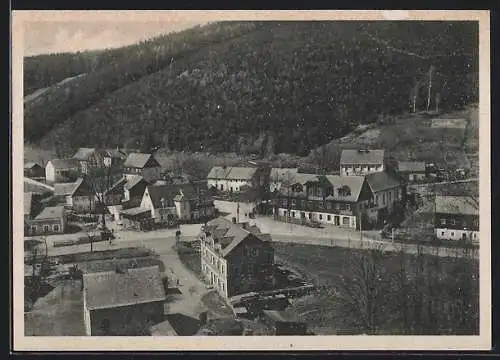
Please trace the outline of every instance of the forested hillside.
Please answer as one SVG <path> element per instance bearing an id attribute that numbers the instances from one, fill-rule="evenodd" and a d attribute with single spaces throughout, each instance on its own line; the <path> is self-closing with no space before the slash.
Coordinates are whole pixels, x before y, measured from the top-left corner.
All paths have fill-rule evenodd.
<path id="1" fill-rule="evenodd" d="M 200 27 L 121 49 L 87 54 L 46 56 L 25 59 L 26 65 L 25 86 L 33 91 L 57 82 L 65 77 L 83 73 L 88 74 L 71 82 L 65 87 L 43 93 L 36 102 L 25 104 L 25 141 L 39 143 L 45 148 L 72 149 L 80 146 L 139 147 L 146 151 L 155 146 L 176 150 L 270 154 L 282 152 L 304 155 L 312 148 L 346 134 L 358 125 L 375 121 L 379 115 L 412 111 L 459 108 L 468 103 L 477 101 L 478 43 L 478 29 L 475 23 L 363 22 L 228 22 Z M 73 59 L 73 65 L 53 65 L 66 58 Z"/>

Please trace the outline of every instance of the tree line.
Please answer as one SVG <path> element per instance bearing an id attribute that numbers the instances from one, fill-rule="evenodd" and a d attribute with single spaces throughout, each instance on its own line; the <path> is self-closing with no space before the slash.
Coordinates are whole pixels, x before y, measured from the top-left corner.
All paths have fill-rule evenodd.
<path id="1" fill-rule="evenodd" d="M 144 151 L 158 146 L 173 150 L 270 154 L 283 152 L 304 155 L 314 148 L 346 134 L 360 124 L 375 122 L 379 113 L 394 114 L 415 110 L 458 108 L 477 100 L 476 42 L 462 35 L 475 32 L 473 25 L 449 28 L 447 23 L 424 24 L 425 33 L 412 34 L 415 24 L 377 24 L 325 22 L 270 22 L 266 23 L 221 23 L 212 31 L 197 29 L 172 35 L 166 40 L 129 48 L 125 56 L 105 64 L 87 76 L 70 84 L 70 91 L 57 90 L 43 101 L 26 107 L 25 134 L 27 141 L 39 141 L 47 147 L 55 145 L 62 147 L 97 146 L 121 146 L 140 147 Z M 393 45 L 389 46 L 378 43 L 365 34 L 368 30 L 379 38 L 391 39 Z M 414 56 L 392 50 L 396 45 L 426 55 Z M 438 51 L 449 56 L 429 57 Z"/>

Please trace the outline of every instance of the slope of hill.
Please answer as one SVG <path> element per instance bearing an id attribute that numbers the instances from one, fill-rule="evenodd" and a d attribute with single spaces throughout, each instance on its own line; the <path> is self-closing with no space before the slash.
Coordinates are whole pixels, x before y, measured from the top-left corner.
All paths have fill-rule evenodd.
<path id="1" fill-rule="evenodd" d="M 80 146 L 138 146 L 146 151 L 155 145 L 176 150 L 222 152 L 255 152 L 262 155 L 283 152 L 304 155 L 317 146 L 343 136 L 359 125 L 374 122 L 381 113 L 394 114 L 428 108 L 453 109 L 477 100 L 477 27 L 474 23 L 362 22 L 230 22 L 211 25 L 171 35 L 122 50 L 122 56 L 98 66 L 83 78 L 72 81 L 67 88 L 40 95 L 36 104 L 25 106 L 25 140 L 39 142 L 43 146 L 70 149 Z"/>

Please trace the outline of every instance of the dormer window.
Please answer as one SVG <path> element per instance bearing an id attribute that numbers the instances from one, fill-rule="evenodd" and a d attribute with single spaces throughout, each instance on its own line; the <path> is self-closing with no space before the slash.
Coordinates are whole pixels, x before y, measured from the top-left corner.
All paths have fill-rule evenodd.
<path id="1" fill-rule="evenodd" d="M 350 196 L 351 194 L 351 190 L 348 186 L 344 185 L 338 189 L 338 196 L 342 196 L 340 197 L 346 196 Z"/>

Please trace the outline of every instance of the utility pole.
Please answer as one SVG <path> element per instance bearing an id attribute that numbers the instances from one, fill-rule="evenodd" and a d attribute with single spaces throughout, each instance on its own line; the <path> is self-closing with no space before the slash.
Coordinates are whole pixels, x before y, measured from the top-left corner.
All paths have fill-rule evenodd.
<path id="1" fill-rule="evenodd" d="M 362 224 L 361 215 L 359 215 L 359 219 L 360 235 L 360 247 L 363 248 L 363 239 Z"/>

